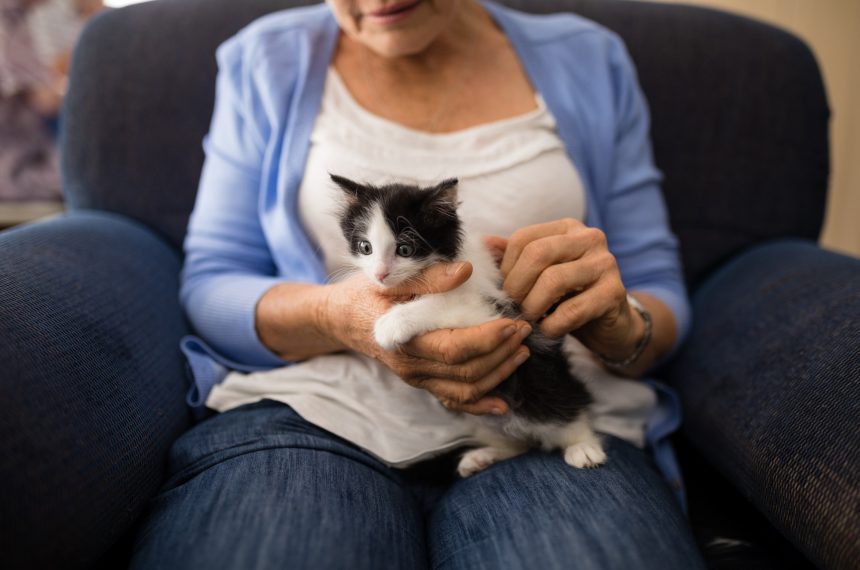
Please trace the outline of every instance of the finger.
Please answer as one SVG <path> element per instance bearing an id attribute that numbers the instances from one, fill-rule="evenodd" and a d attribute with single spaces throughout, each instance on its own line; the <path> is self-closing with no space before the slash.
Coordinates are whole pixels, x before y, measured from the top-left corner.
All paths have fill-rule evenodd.
<path id="1" fill-rule="evenodd" d="M 424 375 L 463 382 L 474 383 L 498 368 L 518 350 L 527 336 L 531 333 L 532 329 L 528 324 L 521 322 L 515 334 L 492 352 L 467 361 L 462 364 L 451 366 L 439 363 L 430 363 L 433 371 L 429 371 Z"/>
<path id="2" fill-rule="evenodd" d="M 517 332 L 518 327 L 525 326 L 519 322 L 511 319 L 498 319 L 474 326 L 456 329 L 441 329 L 417 336 L 401 347 L 402 352 L 410 356 L 449 365 L 461 364 L 474 358 L 491 353 Z"/>
<path id="3" fill-rule="evenodd" d="M 457 411 L 467 413 L 474 415 L 503 415 L 509 411 L 509 407 L 505 401 L 500 398 L 491 396 L 486 396 L 473 404 L 466 404 L 460 405 L 457 409 L 451 411 Z"/>
<path id="4" fill-rule="evenodd" d="M 490 252 L 494 259 L 496 264 L 500 264 L 504 256 L 508 241 L 507 239 L 499 236 L 486 236 L 482 239 L 484 245 Z"/>
<path id="5" fill-rule="evenodd" d="M 549 315 L 540 324 L 541 331 L 552 339 L 576 330 L 589 323 L 607 314 L 619 301 L 619 296 L 616 292 L 616 287 L 612 285 L 597 285 L 563 302 Z"/>
<path id="6" fill-rule="evenodd" d="M 541 274 L 548 268 L 554 265 L 576 260 L 588 250 L 572 236 L 568 234 L 563 234 L 540 238 L 527 244 L 522 253 L 505 277 L 503 286 L 508 295 L 517 302 L 521 302 L 534 287 Z"/>
<path id="7" fill-rule="evenodd" d="M 483 378 L 473 383 L 462 382 L 454 380 L 434 378 L 423 381 L 420 386 L 429 391 L 441 401 L 450 409 L 460 411 L 462 406 L 475 404 L 489 392 L 512 374 L 530 356 L 527 347 L 522 347 L 499 367 Z"/>
<path id="8" fill-rule="evenodd" d="M 523 319 L 534 321 L 542 317 L 558 302 L 572 294 L 579 294 L 597 281 L 603 274 L 605 266 L 587 256 L 578 260 L 551 266 L 545 269 L 540 275 L 532 288 L 520 303 Z"/>
<path id="9" fill-rule="evenodd" d="M 452 290 L 461 285 L 470 278 L 473 268 L 470 262 L 457 262 L 455 263 L 436 263 L 425 270 L 418 276 L 394 287 L 384 290 L 384 295 L 398 297 L 429 294 L 440 293 Z"/>
<path id="10" fill-rule="evenodd" d="M 527 226 L 517 231 L 509 238 L 505 254 L 500 267 L 503 275 L 507 275 L 510 270 L 521 254 L 526 245 L 538 239 L 554 235 L 561 235 L 574 228 L 579 227 L 585 227 L 579 221 L 571 219 L 563 219 L 545 223 Z"/>

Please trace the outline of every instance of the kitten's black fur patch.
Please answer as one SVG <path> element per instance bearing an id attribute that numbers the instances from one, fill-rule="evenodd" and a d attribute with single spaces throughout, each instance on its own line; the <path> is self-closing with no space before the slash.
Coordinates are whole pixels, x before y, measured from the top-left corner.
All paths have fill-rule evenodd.
<path id="1" fill-rule="evenodd" d="M 524 342 L 530 351 L 530 357 L 509 377 L 490 393 L 506 401 L 512 412 L 536 423 L 568 423 L 576 420 L 593 401 L 583 382 L 571 372 L 569 362 L 561 347 L 561 341 L 547 338 L 536 328 Z"/>
<path id="2" fill-rule="evenodd" d="M 358 243 L 365 236 L 368 213 L 374 204 L 380 204 L 386 220 L 395 236 L 409 238 L 407 228 L 412 227 L 423 239 L 413 239 L 410 243 L 416 247 L 415 256 L 427 257 L 434 254 L 451 261 L 459 255 L 462 242 L 462 228 L 456 209 L 456 179 L 447 180 L 432 188 L 424 189 L 412 185 L 394 184 L 378 187 L 363 185 L 336 175 L 331 175 L 332 180 L 342 188 L 349 198 L 340 219 L 341 229 L 349 242 L 353 254 L 358 255 Z M 491 393 L 505 400 L 513 413 L 536 423 L 568 423 L 576 420 L 592 401 L 584 383 L 571 372 L 561 341 L 547 338 L 536 328 L 524 342 L 530 351 L 530 357 Z M 520 312 L 513 303 L 503 305 L 489 298 L 488 303 L 495 303 L 497 309 L 509 318 L 520 318 Z"/>
<path id="3" fill-rule="evenodd" d="M 537 423 L 566 423 L 574 421 L 594 401 L 583 382 L 572 373 L 569 361 L 562 348 L 563 340 L 546 337 L 536 326 L 523 343 L 530 351 L 530 356 L 515 372 L 492 391 L 491 395 L 497 396 L 503 399 L 514 413 Z M 517 305 L 511 301 L 508 305 L 496 304 L 498 308 L 506 318 L 521 319 L 521 313 Z"/>
<path id="4" fill-rule="evenodd" d="M 342 232 L 349 242 L 352 254 L 358 255 L 358 243 L 366 236 L 368 216 L 373 205 L 379 204 L 386 221 L 398 243 L 407 243 L 415 248 L 413 257 L 421 259 L 434 254 L 445 260 L 452 260 L 458 255 L 462 242 L 462 227 L 456 212 L 456 179 L 449 179 L 434 187 L 426 188 L 401 184 L 392 184 L 378 187 L 360 184 L 340 176 L 331 175 L 332 180 L 342 188 L 348 197 L 347 205 L 340 218 Z"/>

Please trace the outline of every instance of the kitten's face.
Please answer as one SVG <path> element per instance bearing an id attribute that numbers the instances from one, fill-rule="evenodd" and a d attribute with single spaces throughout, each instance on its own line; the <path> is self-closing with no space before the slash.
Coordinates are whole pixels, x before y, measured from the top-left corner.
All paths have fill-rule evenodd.
<path id="1" fill-rule="evenodd" d="M 395 184 L 379 187 L 363 185 L 332 174 L 332 178 L 344 191 L 345 205 L 340 218 L 341 229 L 349 244 L 352 260 L 373 282 L 385 287 L 393 287 L 415 276 L 428 266 L 438 261 L 453 260 L 459 253 L 461 239 L 460 222 L 456 212 L 456 180 L 448 180 L 434 187 L 424 189 L 414 186 Z"/>

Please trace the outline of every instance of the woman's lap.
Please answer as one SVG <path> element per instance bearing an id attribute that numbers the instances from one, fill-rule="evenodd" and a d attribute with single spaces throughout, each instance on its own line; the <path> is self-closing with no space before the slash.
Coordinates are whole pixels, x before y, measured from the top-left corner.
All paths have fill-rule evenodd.
<path id="1" fill-rule="evenodd" d="M 194 428 L 177 441 L 170 453 L 169 479 L 161 493 L 153 500 L 137 537 L 131 569 L 254 568 L 423 568 L 427 566 L 423 522 L 410 491 L 401 485 L 395 473 L 346 442 L 302 420 L 287 406 L 265 402 L 218 415 Z"/>
<path id="2" fill-rule="evenodd" d="M 171 449 L 170 477 L 161 493 L 153 500 L 137 538 L 132 568 L 280 568 L 284 567 L 423 568 L 430 563 L 439 568 L 560 567 L 591 568 L 694 568 L 701 564 L 686 523 L 672 495 L 644 453 L 619 440 L 608 438 L 608 464 L 596 470 L 573 470 L 556 454 L 532 453 L 500 463 L 469 479 L 456 481 L 428 507 L 420 502 L 421 486 L 339 438 L 304 421 L 287 406 L 266 402 L 223 413 L 184 434 Z"/>
<path id="3" fill-rule="evenodd" d="M 496 465 L 470 478 L 456 481 L 437 503 L 428 521 L 428 540 L 433 568 L 496 568 L 659 569 L 667 570 L 704 568 L 686 520 L 669 488 L 644 452 L 617 438 L 608 437 L 604 443 L 609 461 L 598 469 L 573 469 L 565 463 L 559 453 L 531 452 Z"/>

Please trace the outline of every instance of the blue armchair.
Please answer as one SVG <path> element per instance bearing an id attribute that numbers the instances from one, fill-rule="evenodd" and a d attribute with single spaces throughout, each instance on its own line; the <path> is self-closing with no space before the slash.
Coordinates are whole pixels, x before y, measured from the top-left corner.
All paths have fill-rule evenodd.
<path id="1" fill-rule="evenodd" d="M 860 546 L 860 261 L 820 249 L 816 243 L 822 220 L 828 181 L 828 106 L 816 62 L 807 47 L 793 35 L 754 21 L 701 8 L 620 0 L 518 0 L 507 4 L 532 12 L 572 10 L 614 29 L 627 42 L 651 107 L 656 161 L 666 175 L 664 189 L 693 297 L 695 323 L 689 341 L 659 375 L 680 391 L 687 419 L 679 440 L 691 495 L 691 518 L 697 527 L 741 528 L 759 519 L 817 566 L 856 569 Z M 177 300 L 180 246 L 194 198 L 214 96 L 215 47 L 249 21 L 269 11 L 304 3 L 285 0 L 163 0 L 104 13 L 89 24 L 75 53 L 62 142 L 67 215 L 0 233 L 0 550 L 4 568 L 66 568 L 121 567 L 136 521 L 161 483 L 167 449 L 192 421 L 183 403 L 188 380 L 177 341 L 189 331 Z M 792 556 L 771 552 L 769 560 Z"/>

